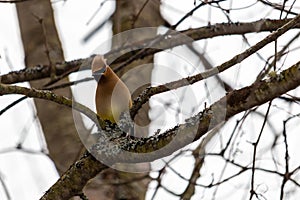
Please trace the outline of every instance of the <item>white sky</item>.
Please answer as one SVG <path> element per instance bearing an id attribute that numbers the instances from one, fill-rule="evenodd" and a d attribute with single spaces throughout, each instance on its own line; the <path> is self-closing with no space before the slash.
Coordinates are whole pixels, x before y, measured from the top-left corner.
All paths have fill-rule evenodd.
<path id="1" fill-rule="evenodd" d="M 24 144 L 27 149 L 38 152 L 41 148 L 46 149 L 37 121 L 33 119 L 35 112 L 32 100 L 27 100 L 0 116 L 0 130 L 1 134 L 0 147 L 0 176 L 5 181 L 12 199 L 21 199 L 25 200 L 38 199 L 55 181 L 59 177 L 52 163 L 46 156 L 39 154 L 34 154 L 11 150 L 20 140 L 20 136 L 27 130 L 28 135 Z M 54 3 L 55 12 L 58 28 L 64 49 L 66 60 L 86 57 L 92 54 L 99 44 L 107 40 L 111 37 L 111 24 L 106 24 L 104 29 L 87 43 L 83 43 L 83 38 L 100 22 L 99 18 L 106 19 L 113 11 L 114 2 L 109 0 L 99 12 L 97 12 L 101 1 L 91 0 L 87 1 L 73 0 L 71 1 Z M 13 4 L 0 4 L 0 27 L 2 27 L 0 33 L 0 73 L 5 74 L 12 70 L 17 70 L 24 67 L 22 62 L 24 55 L 23 55 L 15 9 Z M 239 36 L 224 40 L 224 37 L 214 38 L 213 42 L 206 43 L 201 41 L 196 44 L 203 49 L 207 46 L 205 53 L 209 55 L 213 65 L 220 64 L 230 58 L 237 53 L 242 51 L 246 47 Z M 185 1 L 174 0 L 170 1 L 163 1 L 162 12 L 163 16 L 171 23 L 177 22 L 183 15 L 194 7 L 193 0 Z M 193 17 L 188 18 L 178 29 L 183 30 L 189 28 L 191 23 L 195 27 L 204 26 L 209 15 L 212 23 L 226 21 L 224 15 L 217 9 L 201 9 L 194 13 Z M 263 9 L 260 5 L 256 5 L 246 13 L 236 11 L 232 11 L 231 14 L 233 21 L 248 21 L 257 20 L 269 16 L 278 17 L 278 12 L 274 12 L 270 9 Z M 258 71 L 256 67 L 245 70 L 230 69 L 221 76 L 236 77 L 233 81 L 238 88 L 246 85 L 252 83 Z M 178 192 L 182 191 L 185 182 L 170 172 L 164 182 L 168 182 L 173 191 Z M 185 165 L 192 160 L 189 158 L 183 158 L 180 162 L 176 162 L 175 168 L 180 169 L 185 168 L 182 175 L 188 178 L 193 166 L 192 164 Z M 242 67 L 261 65 L 261 61 L 257 57 L 253 56 L 237 67 Z M 0 108 L 4 107 L 19 97 L 15 95 L 0 97 Z M 264 33 L 259 36 L 255 35 L 250 35 L 247 37 L 252 45 L 267 35 L 269 33 Z M 232 7 L 239 8 L 245 4 L 250 5 L 257 1 L 234 1 Z M 273 46 L 270 45 L 259 52 L 264 55 L 273 55 Z M 296 56 L 289 56 L 285 63 L 287 67 L 299 60 Z M 172 199 L 165 191 L 159 190 L 159 199 L 167 198 Z M 283 44 L 294 33 L 289 33 L 280 40 Z M 223 192 L 223 194 L 230 193 L 236 189 L 237 185 L 232 185 L 231 189 Z M 7 199 L 0 185 L 0 199 Z M 187 54 L 182 56 L 197 66 L 198 61 L 194 60 L 190 61 Z M 220 167 L 216 165 L 214 169 L 203 169 L 209 171 L 218 171 Z M 169 65 L 167 61 L 162 59 L 159 64 Z M 87 24 L 95 12 L 95 18 L 87 26 Z M 181 59 L 172 61 L 176 63 L 184 63 Z M 165 80 L 165 76 L 161 77 L 157 76 L 157 82 L 160 79 Z M 236 198 L 240 198 L 241 193 L 236 192 Z M 256 135 L 251 135 L 248 139 L 254 139 Z M 27 82 L 17 85 L 28 86 Z M 210 162 L 215 162 L 216 158 L 211 158 Z M 157 55 L 157 60 L 164 54 Z M 292 138 L 297 138 L 292 133 Z M 151 198 L 151 192 L 147 196 Z M 300 7 L 299 1 L 296 6 Z M 212 150 L 217 147 L 211 146 Z M 255 125 L 251 124 L 249 126 L 255 127 Z M 239 6 L 236 2 L 240 2 Z M 237 38 L 240 42 L 236 42 Z M 272 195 L 268 197 L 272 199 Z M 152 183 L 151 188 L 154 187 Z"/>

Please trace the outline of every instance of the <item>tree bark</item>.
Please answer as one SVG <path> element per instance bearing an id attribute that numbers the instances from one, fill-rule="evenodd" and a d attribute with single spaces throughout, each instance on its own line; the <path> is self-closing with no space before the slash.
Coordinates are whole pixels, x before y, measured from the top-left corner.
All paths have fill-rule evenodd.
<path id="1" fill-rule="evenodd" d="M 54 19 L 53 12 L 50 0 L 32 0 L 16 4 L 20 29 L 25 55 L 25 63 L 26 67 L 30 67 L 41 64 L 49 65 L 64 61 L 63 51 L 61 46 Z M 71 109 L 51 102 L 46 102 L 42 100 L 34 99 L 38 115 L 48 146 L 50 156 L 53 160 L 57 168 L 60 173 L 64 172 L 76 158 L 81 145 L 75 128 Z M 50 80 L 48 79 L 39 81 L 31 81 L 30 83 L 33 88 L 40 88 Z M 72 97 L 70 88 L 65 88 L 55 91 L 59 94 L 68 97 Z M 63 82 L 67 82 L 68 78 L 64 78 Z"/>

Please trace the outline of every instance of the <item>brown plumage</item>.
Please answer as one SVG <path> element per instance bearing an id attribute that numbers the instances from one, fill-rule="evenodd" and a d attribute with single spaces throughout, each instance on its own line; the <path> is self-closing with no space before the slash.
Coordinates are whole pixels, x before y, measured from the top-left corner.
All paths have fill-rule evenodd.
<path id="1" fill-rule="evenodd" d="M 92 65 L 92 73 L 95 79 L 98 83 L 96 91 L 95 100 L 97 113 L 102 119 L 111 121 L 113 123 L 119 122 L 118 121 L 121 113 L 130 109 L 132 105 L 131 95 L 128 88 L 124 83 L 112 70 L 106 63 L 106 60 L 101 55 L 97 55 L 93 60 Z"/>

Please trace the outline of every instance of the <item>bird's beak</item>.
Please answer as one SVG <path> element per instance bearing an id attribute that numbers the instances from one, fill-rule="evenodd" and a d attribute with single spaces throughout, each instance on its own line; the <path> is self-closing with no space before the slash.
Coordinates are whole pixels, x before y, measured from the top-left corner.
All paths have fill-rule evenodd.
<path id="1" fill-rule="evenodd" d="M 106 67 L 105 67 L 100 70 L 93 72 L 92 75 L 97 82 L 99 82 L 99 81 L 101 77 L 105 72 L 106 71 Z"/>

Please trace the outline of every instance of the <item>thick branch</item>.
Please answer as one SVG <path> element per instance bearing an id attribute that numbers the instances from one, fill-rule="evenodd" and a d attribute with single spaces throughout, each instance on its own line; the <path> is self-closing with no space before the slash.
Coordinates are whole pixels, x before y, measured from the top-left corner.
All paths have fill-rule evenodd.
<path id="1" fill-rule="evenodd" d="M 149 49 L 143 53 L 144 54 L 139 57 L 142 58 L 145 56 L 152 55 L 157 52 L 177 46 L 185 44 L 194 40 L 199 40 L 208 38 L 212 38 L 217 36 L 236 35 L 241 34 L 261 32 L 268 31 L 274 31 L 281 27 L 285 24 L 292 20 L 291 19 L 275 20 L 266 19 L 262 19 L 254 22 L 244 23 L 225 23 L 202 27 L 200 28 L 183 31 L 181 33 L 186 35 L 191 38 L 188 40 L 181 40 L 176 37 L 165 37 L 159 44 L 155 45 L 156 49 Z M 37 66 L 19 71 L 15 72 L 11 72 L 7 74 L 0 76 L 1 83 L 9 84 L 40 79 L 50 77 L 50 73 L 51 71 L 49 66 L 45 65 L 46 66 Z M 56 75 L 60 76 L 67 73 L 68 74 L 79 70 L 81 67 L 86 69 L 89 68 L 93 55 L 89 58 L 76 60 L 76 61 L 65 62 L 60 64 L 55 64 L 56 68 Z M 122 52 L 130 52 L 132 49 L 143 48 L 147 47 L 155 38 L 152 38 L 142 41 L 137 44 L 132 44 L 115 49 L 109 52 L 104 56 L 108 58 L 115 57 L 116 53 L 118 55 Z M 128 60 L 132 54 L 126 54 L 116 61 L 113 66 L 124 61 Z M 300 22 L 293 27 L 296 28 L 300 28 Z"/>
<path id="2" fill-rule="evenodd" d="M 37 66 L 26 68 L 22 70 L 18 71 L 13 71 L 7 74 L 0 76 L 0 81 L 1 83 L 10 84 L 22 82 L 29 81 L 37 80 L 50 77 L 51 73 L 51 67 L 48 65 L 44 65 L 40 66 Z M 69 74 L 73 72 L 77 71 L 81 68 L 85 69 L 89 68 L 91 62 L 94 56 L 84 59 L 80 59 L 72 61 L 54 64 L 55 68 L 56 76 L 64 76 L 65 74 Z"/>
<path id="3" fill-rule="evenodd" d="M 240 35 L 250 33 L 255 33 L 269 31 L 274 31 L 278 29 L 292 20 L 292 19 L 275 20 L 267 19 L 262 19 L 257 21 L 244 23 L 221 23 L 183 31 L 179 32 L 171 31 L 170 37 L 164 37 L 159 43 L 152 45 L 153 41 L 157 41 L 156 38 L 151 38 L 144 41 L 141 41 L 132 45 L 123 46 L 118 49 L 114 49 L 111 51 L 105 54 L 105 56 L 110 63 L 109 57 L 119 57 L 120 52 L 129 52 L 135 49 L 143 49 L 148 47 L 151 48 L 143 52 L 140 56 L 140 58 L 168 49 L 196 41 L 209 38 L 213 38 L 219 36 Z M 125 62 L 130 59 L 131 55 L 125 55 L 120 57 L 114 64 L 119 63 Z M 294 25 L 294 28 L 300 28 L 300 24 L 299 22 Z M 183 37 L 184 34 L 188 37 Z"/>
<path id="4" fill-rule="evenodd" d="M 129 163 L 146 162 L 150 162 L 162 157 L 168 156 L 175 151 L 189 144 L 190 143 L 199 139 L 208 131 L 233 116 L 241 112 L 263 104 L 299 86 L 300 82 L 300 62 L 299 62 L 275 77 L 270 79 L 254 83 L 253 85 L 237 90 L 235 90 L 229 93 L 224 97 L 200 113 L 193 117 L 188 119 L 185 124 L 181 124 L 159 135 L 144 139 L 140 139 L 139 141 L 130 140 L 120 147 L 121 148 L 132 152 L 143 153 L 134 155 L 130 154 L 130 157 L 117 155 L 109 155 L 110 162 L 125 162 Z M 101 158 L 105 158 L 104 152 L 100 150 L 96 152 L 99 153 Z M 105 153 L 107 153 L 107 149 L 105 149 Z"/>
<path id="5" fill-rule="evenodd" d="M 125 142 L 116 141 L 116 145 L 120 148 L 127 149 L 128 151 L 137 152 L 137 154 L 130 154 L 130 157 L 124 157 L 123 154 L 115 154 L 117 149 L 110 150 L 109 144 L 104 151 L 102 148 L 102 155 L 99 156 L 103 159 L 110 159 L 114 162 L 131 162 L 131 163 L 152 161 L 159 158 L 170 155 L 175 151 L 203 136 L 206 132 L 238 113 L 263 104 L 299 86 L 300 82 L 300 62 L 299 62 L 276 76 L 264 81 L 256 82 L 252 85 L 238 90 L 234 90 L 218 101 L 214 103 L 211 107 L 207 109 L 202 113 L 189 119 L 186 124 L 181 124 L 166 132 L 160 135 L 144 139 L 136 139 Z M 92 168 L 92 173 L 87 168 L 86 173 L 81 173 L 84 167 L 76 168 L 77 162 L 66 172 L 61 179 L 53 185 L 50 189 L 42 198 L 43 200 L 50 199 L 67 199 L 80 192 L 84 185 L 80 176 L 84 176 L 84 180 L 86 181 L 94 177 L 99 172 L 103 171 L 103 166 L 89 154 L 80 166 L 87 166 L 86 162 L 93 167 L 96 166 L 96 169 Z M 69 191 L 63 194 L 69 194 L 63 196 L 60 194 L 56 196 L 50 196 L 49 192 L 57 188 L 64 188 Z M 225 118 L 219 117 L 224 110 L 226 108 Z M 196 125 L 197 130 L 196 135 L 193 131 Z M 193 124 L 197 118 L 200 123 Z M 76 178 L 72 179 L 74 174 L 77 174 Z M 101 149 L 97 152 L 101 155 Z M 69 187 L 65 187 L 67 183 Z M 97 164 L 100 167 L 97 169 Z M 104 154 L 108 152 L 111 154 Z M 171 141 L 175 139 L 175 142 Z M 152 154 L 148 152 L 153 152 Z"/>
<path id="6" fill-rule="evenodd" d="M 83 156 L 71 166 L 67 172 L 63 174 L 60 178 L 44 195 L 40 200 L 63 200 L 68 199 L 72 197 L 81 193 L 82 189 L 91 178 L 96 176 L 100 172 L 108 167 L 98 161 L 90 154 L 86 154 Z"/>

